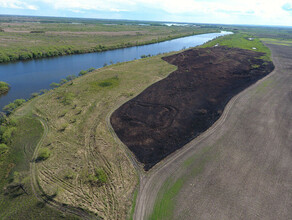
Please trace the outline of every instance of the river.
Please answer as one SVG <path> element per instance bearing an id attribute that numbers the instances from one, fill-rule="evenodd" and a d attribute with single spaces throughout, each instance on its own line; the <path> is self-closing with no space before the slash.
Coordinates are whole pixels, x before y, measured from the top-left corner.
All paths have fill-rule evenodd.
<path id="1" fill-rule="evenodd" d="M 92 67 L 97 68 L 103 67 L 105 63 L 107 64 L 130 61 L 135 59 L 139 59 L 142 55 L 156 55 L 161 53 L 165 53 L 173 51 L 178 51 L 184 48 L 194 47 L 202 44 L 219 36 L 229 34 L 232 32 L 222 32 L 220 33 L 213 33 L 189 36 L 163 42 L 146 45 L 100 52 L 83 54 L 71 55 L 49 58 L 45 58 L 36 60 L 22 61 L 4 64 L 0 64 L 0 80 L 10 84 L 11 88 L 7 94 L 0 96 L 0 109 L 16 99 L 22 98 L 26 99 L 30 98 L 31 94 L 35 92 L 39 92 L 42 89 L 49 89 L 52 82 L 57 82 L 69 75 L 77 75 L 81 70 L 85 70 Z"/>

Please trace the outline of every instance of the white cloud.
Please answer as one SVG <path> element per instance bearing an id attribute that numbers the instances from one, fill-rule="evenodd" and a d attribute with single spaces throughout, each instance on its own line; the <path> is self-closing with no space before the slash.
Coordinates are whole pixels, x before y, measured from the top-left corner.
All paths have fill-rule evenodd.
<path id="1" fill-rule="evenodd" d="M 165 12 L 163 14 L 168 17 L 179 17 L 183 20 L 184 18 L 189 21 L 193 18 L 193 22 L 196 22 L 195 18 L 199 17 L 203 17 L 208 20 L 202 22 L 213 22 L 217 18 L 218 22 L 233 23 L 240 20 L 240 23 L 244 23 L 244 15 L 248 21 L 252 17 L 255 24 L 281 24 L 292 25 L 292 15 L 289 7 L 292 5 L 292 0 L 208 0 L 129 0 L 0 0 L 0 7 L 7 8 L 24 8 L 34 10 L 36 10 L 38 3 L 44 3 L 56 10 L 80 11 L 81 12 L 88 10 L 117 13 L 127 11 L 136 13 L 141 12 L 141 17 L 136 19 L 143 19 L 143 12 L 147 9 L 149 13 L 152 10 Z M 164 20 L 162 16 L 161 20 Z"/>
<path id="2" fill-rule="evenodd" d="M 37 10 L 39 8 L 35 5 L 26 3 L 26 1 L 20 0 L 0 0 L 0 7 L 4 8 L 21 9 Z"/>

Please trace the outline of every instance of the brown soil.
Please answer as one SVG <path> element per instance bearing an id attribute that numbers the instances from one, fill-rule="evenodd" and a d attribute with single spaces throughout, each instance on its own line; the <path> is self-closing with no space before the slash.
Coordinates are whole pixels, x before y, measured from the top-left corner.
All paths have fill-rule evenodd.
<path id="1" fill-rule="evenodd" d="M 269 73 L 274 69 L 272 62 L 266 62 L 257 58 L 264 54 L 256 52 L 234 48 L 232 49 L 225 47 L 214 47 L 216 48 L 197 49 L 193 49 L 163 58 L 165 61 L 178 66 L 178 69 L 172 73 L 166 78 L 150 86 L 139 95 L 123 105 L 112 114 L 111 119 L 111 123 L 118 136 L 130 149 L 141 163 L 145 164 L 144 169 L 148 170 L 165 157 L 183 146 L 192 139 L 209 128 L 221 115 L 226 104 L 233 96 L 252 84 Z"/>

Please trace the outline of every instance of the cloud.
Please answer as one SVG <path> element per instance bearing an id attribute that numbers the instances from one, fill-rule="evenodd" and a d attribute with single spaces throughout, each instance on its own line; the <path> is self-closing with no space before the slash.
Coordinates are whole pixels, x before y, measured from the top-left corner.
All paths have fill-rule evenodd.
<path id="1" fill-rule="evenodd" d="M 127 19 L 129 18 L 143 20 L 147 15 L 147 19 L 157 20 L 163 20 L 172 19 L 176 21 L 226 23 L 255 24 L 277 24 L 292 25 L 292 0 L 203 0 L 118 0 L 0 0 L 0 7 L 6 8 L 38 10 L 42 16 L 42 12 L 50 10 L 52 14 L 69 14 L 65 12 L 74 12 L 76 17 L 78 13 L 83 16 L 90 14 L 93 17 L 100 17 L 99 14 L 106 18 L 120 17 Z M 156 15 L 161 12 L 161 16 Z M 152 11 L 155 15 L 151 16 Z"/>
<path id="2" fill-rule="evenodd" d="M 26 3 L 25 1 L 19 0 L 0 0 L 0 7 L 4 8 L 21 9 L 37 10 L 39 8 L 35 5 Z"/>

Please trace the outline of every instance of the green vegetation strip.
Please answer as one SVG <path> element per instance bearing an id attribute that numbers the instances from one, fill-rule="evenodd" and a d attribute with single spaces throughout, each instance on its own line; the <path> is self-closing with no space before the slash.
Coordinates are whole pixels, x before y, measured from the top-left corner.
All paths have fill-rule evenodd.
<path id="1" fill-rule="evenodd" d="M 265 38 L 260 38 L 260 40 L 266 43 L 271 44 L 281 45 L 288 46 L 292 46 L 292 39 L 285 39 L 287 40 L 281 39 Z"/>
<path id="2" fill-rule="evenodd" d="M 150 216 L 149 220 L 167 220 L 172 219 L 174 213 L 176 202 L 177 196 L 178 198 L 179 193 L 183 187 L 189 180 L 197 177 L 201 173 L 202 173 L 204 169 L 207 162 L 214 158 L 211 153 L 211 146 L 207 146 L 198 153 L 192 156 L 185 161 L 182 168 L 183 170 L 178 178 L 176 179 L 172 176 L 167 179 L 164 183 L 159 192 L 157 198 L 155 202 L 153 211 Z"/>
<path id="3" fill-rule="evenodd" d="M 202 48 L 218 46 L 226 46 L 232 48 L 238 48 L 250 50 L 258 52 L 262 52 L 266 54 L 260 58 L 267 61 L 271 61 L 271 53 L 269 49 L 260 41 L 260 39 L 251 35 L 239 33 L 235 33 L 237 34 L 226 35 L 228 36 L 219 37 L 201 46 Z"/>

